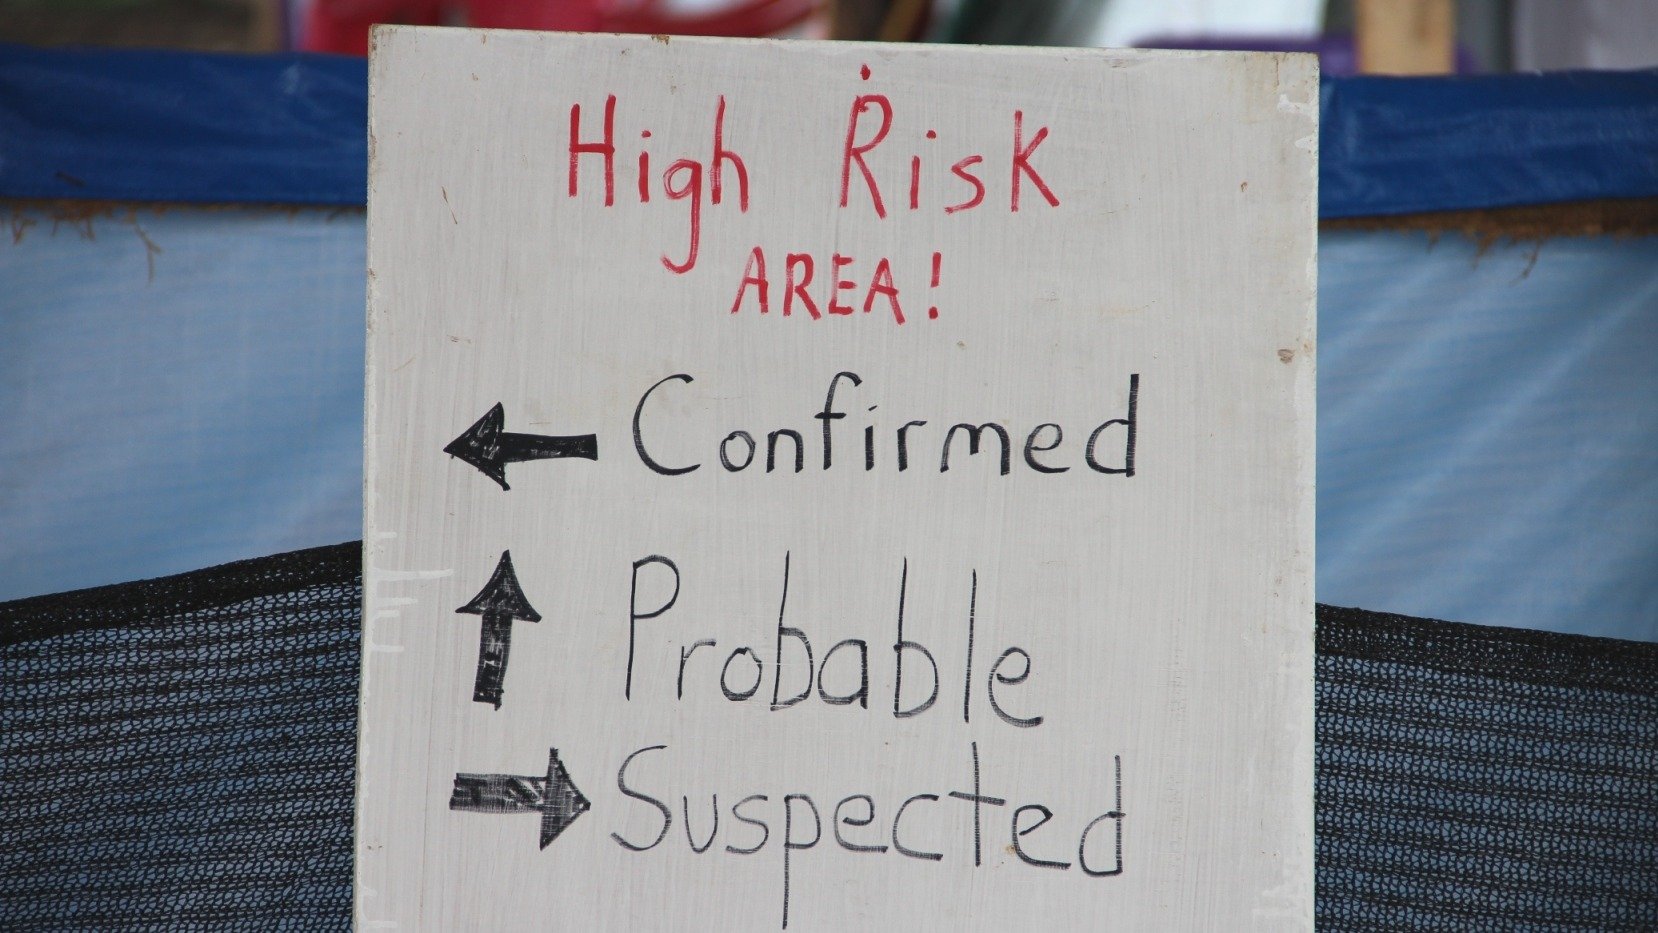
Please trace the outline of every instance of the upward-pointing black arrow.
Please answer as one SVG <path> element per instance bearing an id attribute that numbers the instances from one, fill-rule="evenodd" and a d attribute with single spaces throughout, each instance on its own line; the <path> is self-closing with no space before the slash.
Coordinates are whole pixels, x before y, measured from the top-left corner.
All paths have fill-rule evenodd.
<path id="1" fill-rule="evenodd" d="M 516 577 L 509 551 L 503 551 L 494 573 L 479 593 L 467 604 L 457 609 L 457 613 L 477 614 L 483 617 L 473 699 L 478 702 L 492 703 L 497 710 L 501 707 L 513 619 L 539 622 L 541 617 L 529 604 Z"/>
<path id="2" fill-rule="evenodd" d="M 597 460 L 596 435 L 551 436 L 504 432 L 504 407 L 498 402 L 480 419 L 444 448 L 445 452 L 470 464 L 499 484 L 505 490 L 510 488 L 506 480 L 506 465 L 510 463 L 546 459 L 569 458 Z"/>
<path id="3" fill-rule="evenodd" d="M 510 813 L 538 811 L 542 814 L 540 832 L 540 848 L 544 849 L 592 805 L 574 784 L 559 758 L 557 748 L 550 748 L 547 777 L 456 773 L 450 804 L 450 810 L 492 813 Z"/>

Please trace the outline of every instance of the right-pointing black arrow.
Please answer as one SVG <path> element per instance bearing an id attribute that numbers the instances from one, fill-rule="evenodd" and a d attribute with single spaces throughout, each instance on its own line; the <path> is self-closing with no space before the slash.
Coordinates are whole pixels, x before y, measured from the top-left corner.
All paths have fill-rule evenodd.
<path id="1" fill-rule="evenodd" d="M 516 577 L 509 551 L 503 551 L 494 573 L 479 593 L 465 605 L 457 609 L 457 613 L 476 614 L 483 617 L 473 699 L 478 702 L 492 703 L 496 709 L 500 709 L 504 688 L 504 678 L 510 647 L 511 630 L 514 618 L 538 623 L 541 617 L 529 604 Z"/>
<path id="2" fill-rule="evenodd" d="M 544 849 L 592 805 L 574 784 L 559 758 L 557 748 L 550 748 L 547 775 L 543 777 L 521 776 L 502 774 L 456 774 L 450 804 L 450 810 L 490 813 L 511 813 L 539 811 L 541 815 L 540 848 Z"/>
<path id="3" fill-rule="evenodd" d="M 470 464 L 499 484 L 503 490 L 510 488 L 506 480 L 506 464 L 543 459 L 572 458 L 597 460 L 596 434 L 553 436 L 504 432 L 504 406 L 498 402 L 481 418 L 444 448 L 445 452 Z"/>

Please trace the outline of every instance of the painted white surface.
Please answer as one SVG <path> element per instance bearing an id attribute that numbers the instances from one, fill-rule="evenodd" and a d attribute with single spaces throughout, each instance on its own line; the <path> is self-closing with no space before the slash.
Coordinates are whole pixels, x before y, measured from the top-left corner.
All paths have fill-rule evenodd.
<path id="1" fill-rule="evenodd" d="M 1311 57 L 1005 50 L 566 36 L 393 28 L 378 32 L 372 71 L 365 652 L 358 814 L 358 926 L 415 929 L 776 929 L 884 929 L 1291 929 L 1311 926 L 1314 197 L 1317 81 Z M 536 816 L 449 810 L 456 773 L 544 774 L 552 747 L 593 807 L 541 851 Z M 869 708 L 807 700 L 771 710 L 780 611 L 809 637 L 817 664 L 844 638 L 869 644 Z M 481 623 L 455 611 L 478 594 L 505 549 L 541 621 L 515 623 L 502 707 L 472 701 Z M 442 448 L 498 402 L 511 432 L 597 435 L 599 458 L 511 464 L 507 492 Z M 722 204 L 703 203 L 697 263 L 686 274 L 688 202 L 665 198 L 660 173 L 681 156 L 708 164 L 720 95 L 727 100 L 722 140 L 748 171 L 748 211 L 727 162 Z M 851 315 L 781 314 L 783 256 L 813 254 L 821 287 L 833 253 L 849 256 Z M 841 207 L 842 148 L 856 97 L 886 94 L 895 119 L 868 159 L 889 215 L 878 219 L 856 163 Z M 905 592 L 904 638 L 927 645 L 940 671 L 937 703 L 913 718 L 893 716 L 900 580 Z M 606 95 L 617 95 L 615 206 L 603 206 L 602 157 L 582 155 L 577 196 L 568 195 L 571 104 L 581 104 L 583 141 L 597 137 Z M 1082 449 L 1096 426 L 1125 417 L 1137 376 L 1134 476 L 1090 470 Z M 947 426 L 993 421 L 1010 431 L 1009 474 L 957 438 L 948 473 L 939 464 Z M 762 689 L 747 703 L 723 695 L 719 667 L 741 645 L 764 659 Z M 732 303 L 756 245 L 768 255 L 771 313 Z M 1019 840 L 1032 857 L 1074 863 L 1066 870 L 1024 864 L 1011 849 L 1014 809 L 1045 805 L 1054 819 Z M 654 610 L 672 586 L 653 554 L 675 561 L 681 582 L 673 609 L 636 624 L 631 699 L 625 698 L 631 607 Z M 1042 422 L 1064 427 L 1060 447 L 1033 457 L 1069 471 L 1044 475 L 1026 465 L 1025 438 Z M 734 429 L 754 435 L 760 457 L 741 473 L 721 467 L 719 442 Z M 983 205 L 946 214 L 968 189 L 948 166 L 982 153 Z M 1009 210 L 1015 111 L 1031 154 L 1019 212 Z M 889 258 L 906 324 L 882 297 L 861 311 L 878 258 Z M 793 473 L 789 443 L 765 473 L 766 433 L 786 427 L 804 437 L 804 470 Z M 651 471 L 637 451 L 631 422 L 647 389 L 676 373 L 643 404 L 639 435 L 655 460 L 698 470 L 670 477 Z M 783 637 L 781 699 L 807 683 L 799 640 Z M 1029 679 L 990 686 L 997 658 L 1011 646 L 1029 653 Z M 858 793 L 874 799 L 871 825 L 834 824 L 836 803 Z M 902 707 L 926 697 L 928 665 L 907 651 Z M 833 449 L 826 471 L 819 413 L 839 371 Z M 850 648 L 828 665 L 831 694 L 858 683 Z M 1101 430 L 1100 464 L 1122 466 L 1126 428 Z M 810 795 L 825 824 L 815 847 L 804 801 L 784 826 L 788 794 Z M 707 853 L 688 847 L 683 796 L 700 846 L 719 795 L 719 830 Z M 641 205 L 636 158 L 646 128 L 655 182 Z M 940 859 L 908 858 L 891 847 L 895 811 L 917 795 L 900 828 L 904 844 Z M 761 832 L 733 817 L 732 804 L 759 793 L 742 812 L 770 824 L 766 846 L 747 856 Z M 897 470 L 895 429 L 913 419 L 908 470 Z M 911 154 L 924 160 L 918 211 L 906 195 Z M 1019 729 L 993 712 L 990 691 L 1010 714 L 1043 722 Z M 1007 804 L 970 804 L 977 749 L 981 793 Z M 855 142 L 872 140 L 878 110 L 866 109 Z M 864 427 L 875 427 L 875 466 L 865 470 Z M 747 657 L 737 656 L 729 686 L 746 687 Z"/>
<path id="2" fill-rule="evenodd" d="M 1315 38 L 1322 27 L 1325 3 L 1320 0 L 1254 0 L 1244 3 L 1226 0 L 1108 0 L 1102 5 L 1093 33 L 1087 40 L 1092 44 L 1107 47 L 1131 46 L 1144 40 L 1173 36 L 1266 36 L 1282 38 Z"/>

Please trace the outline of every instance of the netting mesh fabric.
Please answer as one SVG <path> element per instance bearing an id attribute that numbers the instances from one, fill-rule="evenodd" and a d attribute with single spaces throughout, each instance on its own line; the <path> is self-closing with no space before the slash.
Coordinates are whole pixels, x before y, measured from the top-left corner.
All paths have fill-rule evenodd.
<path id="1" fill-rule="evenodd" d="M 352 811 L 359 648 L 360 547 L 353 543 L 238 563 L 181 576 L 0 604 L 0 927 L 9 930 L 154 929 L 332 930 L 350 928 Z M 1320 606 L 1317 669 L 1317 918 L 1327 930 L 1658 930 L 1658 645 L 1470 626 Z"/>
<path id="2" fill-rule="evenodd" d="M 0 929 L 103 930 L 350 929 L 351 847 L 360 610 L 360 547 L 345 545 L 244 562 L 193 574 L 0 605 Z"/>
<path id="3" fill-rule="evenodd" d="M 1318 613 L 1316 786 L 1318 919 L 1327 929 L 1658 930 L 1658 645 L 1457 624 L 1321 606 Z"/>

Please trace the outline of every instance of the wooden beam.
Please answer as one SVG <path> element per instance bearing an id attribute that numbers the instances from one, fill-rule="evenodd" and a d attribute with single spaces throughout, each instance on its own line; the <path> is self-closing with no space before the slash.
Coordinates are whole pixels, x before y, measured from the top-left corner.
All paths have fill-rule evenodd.
<path id="1" fill-rule="evenodd" d="M 1454 70 L 1455 21 L 1453 0 L 1356 0 L 1354 10 L 1358 67 L 1362 73 L 1404 75 L 1448 74 Z"/>

